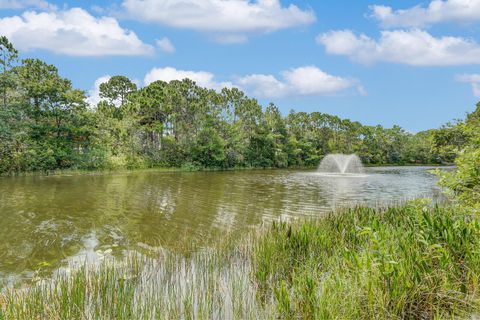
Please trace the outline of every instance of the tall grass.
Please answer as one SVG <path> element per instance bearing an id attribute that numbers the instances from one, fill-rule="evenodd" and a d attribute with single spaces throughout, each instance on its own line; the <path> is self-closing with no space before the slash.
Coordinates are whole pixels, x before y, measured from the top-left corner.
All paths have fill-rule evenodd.
<path id="1" fill-rule="evenodd" d="M 160 250 L 152 256 L 133 252 L 128 253 L 123 261 L 108 260 L 100 265 L 86 265 L 77 270 L 57 273 L 53 279 L 41 281 L 31 286 L 21 289 L 11 289 L 4 292 L 0 299 L 0 319 L 226 319 L 254 319 L 263 318 L 262 309 L 255 297 L 255 288 L 250 280 L 251 266 L 248 259 L 241 250 L 233 249 L 229 253 L 221 251 L 207 251 L 196 253 L 186 257 Z"/>
<path id="2" fill-rule="evenodd" d="M 356 319 L 360 318 L 381 319 L 468 317 L 480 311 L 479 279 L 480 275 L 480 223 L 477 217 L 452 207 L 430 207 L 418 201 L 404 206 L 386 209 L 358 208 L 344 210 L 316 220 L 290 223 L 276 223 L 234 245 L 223 245 L 186 256 L 160 250 L 147 255 L 131 252 L 122 260 L 108 260 L 99 265 L 86 266 L 66 272 L 58 272 L 54 276 L 19 289 L 8 289 L 0 293 L 0 319 L 279 319 Z"/>
<path id="3" fill-rule="evenodd" d="M 275 224 L 258 241 L 255 247 L 253 260 L 255 277 L 259 287 L 258 295 L 261 300 L 276 307 L 277 315 L 282 318 L 323 319 L 331 318 L 344 319 L 429 319 L 467 316 L 478 312 L 480 304 L 479 286 L 480 268 L 480 227 L 478 218 L 450 208 L 430 208 L 419 202 L 414 202 L 409 205 L 380 211 L 367 208 L 350 209 L 341 214 L 331 214 L 326 218 L 297 225 Z"/>

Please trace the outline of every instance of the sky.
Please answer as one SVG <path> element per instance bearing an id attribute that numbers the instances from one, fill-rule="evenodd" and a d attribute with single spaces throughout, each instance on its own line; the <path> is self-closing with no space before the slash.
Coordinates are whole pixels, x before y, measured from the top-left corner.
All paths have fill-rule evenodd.
<path id="1" fill-rule="evenodd" d="M 473 110 L 480 99 L 480 0 L 407 0 L 397 1 L 375 0 L 334 0 L 330 1 L 308 0 L 146 0 L 86 1 L 0 0 L 0 35 L 6 35 L 19 51 L 21 58 L 34 57 L 57 66 L 61 75 L 72 80 L 74 86 L 87 92 L 91 104 L 98 102 L 98 85 L 115 75 L 126 75 L 141 87 L 154 81 L 190 78 L 200 85 L 217 90 L 223 87 L 238 87 L 264 105 L 274 102 L 285 115 L 291 110 L 328 113 L 370 125 L 380 124 L 387 127 L 397 124 L 411 132 L 435 128 L 455 119 L 460 119 Z"/>

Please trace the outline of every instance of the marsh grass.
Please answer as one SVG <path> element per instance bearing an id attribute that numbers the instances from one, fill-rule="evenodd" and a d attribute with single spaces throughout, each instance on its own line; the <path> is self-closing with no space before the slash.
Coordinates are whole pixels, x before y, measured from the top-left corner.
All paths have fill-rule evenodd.
<path id="1" fill-rule="evenodd" d="M 203 251 L 191 254 L 187 257 L 162 250 L 147 255 L 130 251 L 122 261 L 110 259 L 98 265 L 85 265 L 78 269 L 65 269 L 57 273 L 52 279 L 40 281 L 23 289 L 9 289 L 1 296 L 4 300 L 1 304 L 0 319 L 68 319 L 232 319 L 263 318 L 263 314 L 259 313 L 262 309 L 256 298 L 254 285 L 250 277 L 252 271 L 248 258 L 244 256 L 245 252 L 239 249 L 234 249 L 230 252 L 218 251 Z"/>
<path id="2" fill-rule="evenodd" d="M 101 264 L 61 270 L 48 279 L 41 280 L 22 288 L 4 290 L 0 295 L 0 319 L 307 319 L 390 319 L 466 318 L 479 312 L 480 298 L 478 291 L 480 272 L 480 224 L 477 217 L 454 207 L 433 207 L 422 201 L 414 201 L 406 205 L 387 209 L 357 208 L 343 210 L 320 219 L 289 223 L 275 223 L 236 242 L 220 239 L 216 248 L 179 255 L 159 248 L 148 252 L 128 252 L 122 260 L 107 259 Z"/>
<path id="3" fill-rule="evenodd" d="M 429 207 L 420 200 L 405 206 L 378 211 L 374 209 L 360 208 L 347 210 L 341 214 L 331 214 L 325 218 L 296 225 L 274 224 L 256 243 L 253 259 L 259 299 L 276 307 L 277 315 L 283 318 L 322 319 L 332 318 L 345 319 L 405 319 L 420 319 L 464 317 L 477 313 L 479 309 L 480 243 L 480 227 L 478 218 L 452 208 Z"/>

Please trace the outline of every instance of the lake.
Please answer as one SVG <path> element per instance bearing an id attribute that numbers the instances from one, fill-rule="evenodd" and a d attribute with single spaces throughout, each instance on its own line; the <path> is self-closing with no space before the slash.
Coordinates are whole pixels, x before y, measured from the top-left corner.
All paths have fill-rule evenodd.
<path id="1" fill-rule="evenodd" d="M 84 259 L 101 252 L 117 255 L 126 249 L 134 249 L 151 246 L 164 246 L 174 251 L 194 242 L 201 246 L 228 233 L 241 233 L 253 227 L 275 220 L 288 220 L 300 217 L 317 217 L 334 208 L 347 206 L 359 203 L 374 205 L 393 203 L 421 196 L 438 197 L 440 192 L 436 185 L 437 177 L 429 172 L 432 167 L 367 167 L 364 175 L 331 176 L 318 174 L 314 171 L 294 170 L 231 171 L 217 172 L 176 172 L 144 171 L 108 174 L 43 176 L 0 178 L 0 282 L 9 283 L 31 278 L 36 270 L 47 272 L 59 267 L 69 259 L 78 258 Z"/>

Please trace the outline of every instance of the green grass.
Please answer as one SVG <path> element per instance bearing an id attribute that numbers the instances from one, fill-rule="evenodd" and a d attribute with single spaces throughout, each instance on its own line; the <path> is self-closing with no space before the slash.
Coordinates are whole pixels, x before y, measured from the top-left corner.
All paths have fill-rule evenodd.
<path id="1" fill-rule="evenodd" d="M 225 168 L 217 167 L 200 167 L 192 166 L 187 164 L 181 167 L 172 167 L 152 166 L 134 167 L 130 168 L 122 167 L 117 167 L 98 169 L 80 169 L 76 168 L 48 170 L 24 171 L 4 172 L 0 173 L 0 177 L 50 176 L 51 175 L 57 176 L 98 175 L 103 175 L 124 173 L 139 172 L 195 172 L 228 171 L 243 171 L 266 170 L 315 170 L 319 166 L 291 166 L 279 168 L 280 167 L 254 167 L 242 166 Z M 453 164 L 364 164 L 365 167 L 381 167 L 428 166 L 437 167 L 450 166 Z"/>
<path id="2" fill-rule="evenodd" d="M 443 318 L 468 316 L 479 311 L 480 243 L 480 226 L 478 218 L 452 208 L 430 208 L 418 201 L 405 206 L 383 210 L 360 208 L 349 210 L 341 214 L 331 214 L 327 218 L 295 225 L 276 224 L 256 243 L 253 260 L 259 298 L 263 301 L 275 305 L 278 315 L 282 318 L 323 319 L 327 318 L 348 319 L 396 319 Z"/>
<path id="3" fill-rule="evenodd" d="M 0 297 L 0 319 L 181 319 L 209 319 L 213 318 L 226 319 L 252 319 L 263 318 L 262 308 L 255 298 L 255 288 L 250 280 L 251 266 L 241 250 L 235 249 L 228 253 L 224 252 L 202 251 L 186 257 L 161 250 L 146 255 L 132 252 L 122 261 L 108 261 L 98 266 L 89 266 L 74 270 L 62 271 L 50 280 L 43 280 L 24 288 L 7 290 Z"/>
<path id="4" fill-rule="evenodd" d="M 116 168 L 94 169 L 74 169 L 76 168 L 66 169 L 45 170 L 30 171 L 10 172 L 0 173 L 0 177 L 5 177 L 46 176 L 66 176 L 89 175 L 103 175 L 124 173 L 139 172 L 187 172 L 192 171 L 187 168 L 177 167 L 153 167 L 149 168 L 145 167 L 146 168 Z"/>
<path id="5" fill-rule="evenodd" d="M 479 279 L 480 275 L 480 222 L 477 217 L 455 207 L 431 207 L 421 200 L 403 206 L 386 209 L 356 208 L 343 210 L 315 220 L 273 224 L 239 242 L 223 244 L 216 248 L 184 256 L 160 250 L 146 254 L 128 253 L 123 261 L 109 260 L 98 266 L 88 266 L 67 272 L 59 272 L 50 279 L 42 280 L 22 288 L 4 290 L 0 295 L 0 319 L 279 319 L 402 319 L 465 318 L 480 313 Z"/>
<path id="6" fill-rule="evenodd" d="M 260 170 L 265 171 L 272 170 L 315 170 L 317 166 L 292 166 L 284 168 L 270 167 L 231 167 L 227 168 L 213 167 L 194 167 L 188 165 L 181 167 L 166 167 L 156 166 L 132 168 L 116 168 L 94 169 L 60 169 L 41 171 L 43 170 L 33 171 L 8 172 L 0 173 L 0 178 L 16 177 L 45 176 L 67 176 L 90 175 L 103 175 L 128 173 L 147 172 L 163 172 L 167 173 L 188 172 L 213 172 L 236 171 L 253 171 Z"/>

